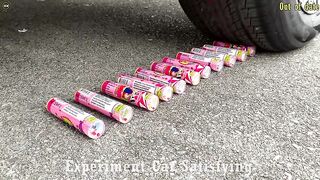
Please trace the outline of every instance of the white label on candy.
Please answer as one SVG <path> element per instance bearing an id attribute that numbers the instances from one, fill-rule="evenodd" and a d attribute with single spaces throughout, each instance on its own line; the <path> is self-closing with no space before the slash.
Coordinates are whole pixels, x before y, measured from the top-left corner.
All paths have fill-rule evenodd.
<path id="1" fill-rule="evenodd" d="M 208 45 L 204 45 L 204 47 L 210 49 L 214 49 L 214 51 L 221 52 L 227 54 L 236 56 L 237 54 L 237 50 L 229 48 L 219 47 Z"/>
<path id="2" fill-rule="evenodd" d="M 84 121 L 87 117 L 91 116 L 91 115 L 77 108 L 70 105 L 68 105 L 61 110 L 61 111 L 71 115 L 80 121 Z"/>
<path id="3" fill-rule="evenodd" d="M 129 78 L 122 77 L 119 79 L 119 83 L 130 85 L 132 84 L 132 87 L 139 90 L 147 92 L 150 92 L 155 94 L 156 93 L 156 89 L 155 85 L 150 84 L 146 83 L 136 80 L 129 79 Z"/>
<path id="4" fill-rule="evenodd" d="M 192 53 L 201 53 L 202 49 L 198 48 L 193 48 L 192 51 Z"/>
<path id="5" fill-rule="evenodd" d="M 138 78 L 142 79 L 149 80 L 149 76 L 145 74 L 143 74 L 139 72 L 136 73 L 136 74 Z M 151 78 L 150 77 L 150 79 L 151 79 Z"/>
<path id="6" fill-rule="evenodd" d="M 138 78 L 139 78 L 152 81 L 153 82 L 160 83 L 158 84 L 170 85 L 170 83 L 165 80 L 160 78 L 161 77 L 157 78 L 153 77 L 149 75 L 140 73 L 141 72 L 137 72 L 136 74 Z"/>
<path id="7" fill-rule="evenodd" d="M 118 104 L 120 103 L 116 101 L 98 94 L 96 95 L 92 98 L 91 103 L 92 104 L 101 108 L 107 111 L 112 113 L 114 107 Z"/>
<path id="8" fill-rule="evenodd" d="M 208 60 L 203 56 L 195 55 L 191 55 L 193 56 L 190 58 L 197 60 L 205 62 L 211 62 Z"/>
<path id="9" fill-rule="evenodd" d="M 215 52 L 207 51 L 204 56 L 209 57 L 218 57 L 226 55 L 225 54 L 221 52 Z"/>
<path id="10" fill-rule="evenodd" d="M 155 85 L 147 84 L 143 82 L 138 81 L 134 81 L 134 83 L 133 87 L 137 89 L 141 89 L 139 90 L 150 92 L 155 94 L 156 93 L 156 89 Z"/>
<path id="11" fill-rule="evenodd" d="M 129 85 L 130 86 L 131 85 L 133 81 L 131 79 L 123 78 L 125 77 L 120 77 L 118 81 L 118 82 L 122 84 Z"/>
<path id="12" fill-rule="evenodd" d="M 237 50 L 226 48 L 220 47 L 216 49 L 218 50 L 216 51 L 224 53 L 231 55 L 237 55 Z"/>
<path id="13" fill-rule="evenodd" d="M 160 83 L 161 84 L 170 85 L 170 83 L 166 81 L 161 79 L 162 78 L 157 78 L 151 77 L 150 80 L 154 82 Z"/>

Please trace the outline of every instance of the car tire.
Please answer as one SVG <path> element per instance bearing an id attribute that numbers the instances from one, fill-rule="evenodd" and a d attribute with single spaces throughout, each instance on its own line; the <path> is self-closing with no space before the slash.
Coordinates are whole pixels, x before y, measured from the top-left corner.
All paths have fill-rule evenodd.
<path id="1" fill-rule="evenodd" d="M 249 45 L 254 45 L 261 49 L 272 51 L 287 51 L 302 47 L 317 35 L 316 27 L 320 28 L 320 11 L 311 15 L 301 11 L 294 10 L 295 5 L 297 4 L 297 0 L 287 0 L 293 9 L 285 11 L 280 9 L 280 3 L 285 1 L 277 0 L 205 0 L 179 0 L 183 9 L 191 21 L 201 30 L 215 40 L 221 40 L 233 43 L 239 43 Z"/>

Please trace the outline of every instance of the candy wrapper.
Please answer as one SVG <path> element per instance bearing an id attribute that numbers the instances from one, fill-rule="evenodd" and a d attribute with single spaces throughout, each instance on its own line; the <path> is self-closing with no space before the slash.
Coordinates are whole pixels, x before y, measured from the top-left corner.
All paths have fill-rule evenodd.
<path id="1" fill-rule="evenodd" d="M 47 110 L 54 115 L 66 123 L 71 126 L 73 126 L 82 133 L 93 139 L 96 139 L 100 137 L 104 134 L 105 130 L 105 125 L 103 121 L 69 104 L 57 98 L 53 98 L 48 101 L 47 106 Z"/>
<path id="2" fill-rule="evenodd" d="M 191 70 L 193 70 L 200 73 L 201 77 L 205 79 L 209 78 L 211 73 L 211 68 L 208 66 L 203 66 L 199 64 L 196 63 L 183 60 L 180 60 L 167 57 L 164 57 L 162 60 L 162 62 L 176 66 L 182 67 Z"/>
<path id="3" fill-rule="evenodd" d="M 127 85 L 135 89 L 147 92 L 149 92 L 158 96 L 159 98 L 160 99 L 164 101 L 168 101 L 172 99 L 173 95 L 173 88 L 169 86 L 161 84 L 146 80 L 131 76 L 127 74 L 119 74 L 117 78 L 119 83 Z"/>
<path id="4" fill-rule="evenodd" d="M 230 55 L 219 52 L 210 51 L 203 49 L 197 48 L 193 48 L 191 51 L 191 53 L 198 55 L 204 56 L 210 58 L 216 58 L 223 57 L 224 61 L 224 65 L 228 67 L 233 67 L 235 64 L 237 60 L 238 59 L 234 56 L 230 56 Z"/>
<path id="5" fill-rule="evenodd" d="M 170 86 L 173 88 L 174 93 L 179 94 L 181 94 L 185 92 L 186 86 L 186 82 L 177 78 L 160 73 L 142 68 L 143 67 L 138 67 L 140 68 L 137 68 L 134 74 L 135 78 L 136 77 L 157 83 Z"/>
<path id="6" fill-rule="evenodd" d="M 75 93 L 74 100 L 79 103 L 101 113 L 122 123 L 127 123 L 132 119 L 133 115 L 133 109 L 129 106 L 112 99 L 90 91 L 85 89 L 81 89 Z"/>
<path id="7" fill-rule="evenodd" d="M 198 55 L 189 53 L 179 52 L 176 56 L 177 59 L 182 60 L 188 61 L 190 62 L 194 62 L 199 64 L 203 66 L 210 66 L 212 70 L 218 72 L 222 70 L 223 69 L 224 61 L 225 56 L 222 55 L 217 57 L 211 58 Z"/>
<path id="8" fill-rule="evenodd" d="M 247 52 L 247 56 L 253 57 L 254 55 L 255 57 L 256 51 L 256 47 L 254 46 L 247 46 L 232 44 L 218 41 L 214 41 L 213 44 L 214 46 L 218 46 L 227 48 L 231 48 L 245 51 Z"/>
<path id="9" fill-rule="evenodd" d="M 158 72 L 171 76 L 183 79 L 184 80 L 188 83 L 192 85 L 198 85 L 200 81 L 201 76 L 200 73 L 196 72 L 195 71 L 180 67 L 171 65 L 169 64 L 158 62 L 153 62 L 150 67 L 151 70 L 154 71 Z"/>
<path id="10" fill-rule="evenodd" d="M 254 57 L 255 56 L 257 51 L 255 46 L 245 46 L 247 49 L 247 55 L 251 57 Z"/>
<path id="11" fill-rule="evenodd" d="M 203 48 L 204 49 L 211 51 L 224 53 L 229 55 L 232 56 L 236 56 L 237 60 L 241 62 L 243 62 L 247 60 L 247 53 L 245 51 L 234 49 L 221 47 L 217 46 L 209 45 L 204 45 Z"/>
<path id="12" fill-rule="evenodd" d="M 116 98 L 133 104 L 139 107 L 146 109 L 150 111 L 155 111 L 157 108 L 159 104 L 159 99 L 156 95 L 146 92 L 137 90 L 130 87 L 126 85 L 121 84 L 110 81 L 106 81 L 102 84 L 101 88 L 101 92 Z"/>

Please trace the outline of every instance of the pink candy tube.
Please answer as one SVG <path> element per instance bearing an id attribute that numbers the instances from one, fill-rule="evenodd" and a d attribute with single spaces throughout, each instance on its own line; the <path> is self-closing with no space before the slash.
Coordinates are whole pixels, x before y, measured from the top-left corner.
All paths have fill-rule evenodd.
<path id="1" fill-rule="evenodd" d="M 254 46 L 247 46 L 232 44 L 218 41 L 214 41 L 213 44 L 214 46 L 218 46 L 227 48 L 231 48 L 245 51 L 247 52 L 247 55 L 252 57 L 255 56 L 256 52 L 256 47 Z"/>
<path id="2" fill-rule="evenodd" d="M 173 88 L 169 86 L 161 84 L 146 80 L 131 76 L 127 74 L 119 74 L 117 78 L 119 83 L 127 85 L 135 89 L 142 91 L 149 92 L 158 96 L 159 98 L 160 99 L 164 101 L 169 101 L 173 96 Z"/>
<path id="3" fill-rule="evenodd" d="M 209 77 L 211 73 L 211 68 L 208 66 L 203 66 L 199 64 L 183 60 L 180 60 L 167 57 L 164 57 L 162 60 L 162 62 L 169 64 L 170 64 L 181 67 L 191 70 L 193 70 L 200 73 L 202 78 L 206 78 L 205 79 L 209 78 Z"/>
<path id="4" fill-rule="evenodd" d="M 219 58 L 224 60 L 224 65 L 228 67 L 233 67 L 235 64 L 237 60 L 238 59 L 234 56 L 230 56 L 230 55 L 219 52 L 210 51 L 203 49 L 197 48 L 193 48 L 191 51 L 191 53 L 198 55 L 204 56 L 210 58 Z"/>
<path id="5" fill-rule="evenodd" d="M 236 56 L 238 61 L 243 62 L 247 60 L 247 55 L 245 51 L 234 49 L 221 47 L 217 46 L 209 45 L 204 45 L 203 48 L 204 49 L 211 51 L 224 53 L 229 55 L 232 56 Z"/>
<path id="6" fill-rule="evenodd" d="M 196 72 L 195 71 L 180 67 L 171 65 L 169 64 L 158 62 L 153 62 L 150 67 L 151 70 L 154 71 L 158 72 L 171 76 L 183 79 L 184 80 L 188 83 L 192 85 L 198 85 L 200 81 L 201 76 L 200 73 Z"/>
<path id="7" fill-rule="evenodd" d="M 174 93 L 181 94 L 184 92 L 185 92 L 186 86 L 186 82 L 177 78 L 163 74 L 153 71 L 145 69 L 142 68 L 142 67 L 138 67 L 140 68 L 137 68 L 134 74 L 136 77 L 147 80 L 157 83 L 170 86 L 173 88 Z"/>
<path id="8" fill-rule="evenodd" d="M 79 103 L 101 113 L 122 123 L 127 123 L 132 119 L 133 115 L 133 109 L 129 106 L 112 99 L 101 95 L 90 91 L 85 89 L 81 89 L 75 93 L 74 100 Z"/>
<path id="9" fill-rule="evenodd" d="M 159 104 L 159 99 L 157 96 L 147 92 L 141 91 L 139 91 L 130 87 L 126 85 L 124 85 L 110 81 L 106 81 L 102 84 L 101 88 L 101 92 L 116 98 L 133 104 L 139 107 L 146 109 L 150 111 L 155 111 L 157 108 Z"/>
<path id="10" fill-rule="evenodd" d="M 74 127 L 81 132 L 85 134 L 89 137 L 93 139 L 96 139 L 100 137 L 104 134 L 105 130 L 105 125 L 103 121 L 69 104 L 57 98 L 53 98 L 48 101 L 47 106 L 47 110 L 54 115 L 69 125 Z"/>
<path id="11" fill-rule="evenodd" d="M 246 46 L 247 50 L 247 55 L 251 57 L 255 56 L 255 55 L 257 51 L 255 46 Z"/>
<path id="12" fill-rule="evenodd" d="M 224 64 L 224 60 L 222 56 L 220 58 L 214 57 L 216 58 L 211 58 L 198 55 L 189 53 L 179 52 L 176 56 L 177 59 L 197 63 L 203 66 L 210 66 L 213 71 L 217 71 L 217 72 L 222 70 Z"/>

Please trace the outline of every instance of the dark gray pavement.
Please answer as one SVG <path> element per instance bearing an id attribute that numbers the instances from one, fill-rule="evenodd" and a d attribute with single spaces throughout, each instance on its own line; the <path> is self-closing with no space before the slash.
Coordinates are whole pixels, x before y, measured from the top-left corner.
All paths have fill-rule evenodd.
<path id="1" fill-rule="evenodd" d="M 52 97 L 59 97 L 71 103 L 73 94 L 79 88 L 98 90 L 101 83 L 107 79 L 114 79 L 116 74 L 122 72 L 133 72 L 136 67 L 149 65 L 152 60 L 167 56 L 174 56 L 177 51 L 185 51 L 209 42 L 189 21 L 176 0 L 155 0 L 151 1 L 135 0 L 57 0 L 10 2 L 10 8 L 7 13 L 1 13 L 0 32 L 0 179 L 145 179 L 208 179 L 214 177 L 220 179 L 320 179 L 320 77 L 319 36 L 304 48 L 286 53 L 259 53 L 254 59 L 214 75 L 195 87 L 188 87 L 186 94 L 176 97 L 169 103 L 162 103 L 156 112 L 150 113 L 136 108 L 134 118 L 128 125 L 121 125 L 96 113 L 94 114 L 106 121 L 107 129 L 105 136 L 98 140 L 91 140 L 63 124 L 45 110 L 45 102 Z M 17 32 L 26 28 L 26 32 Z M 85 110 L 92 112 L 88 109 L 78 106 Z"/>

